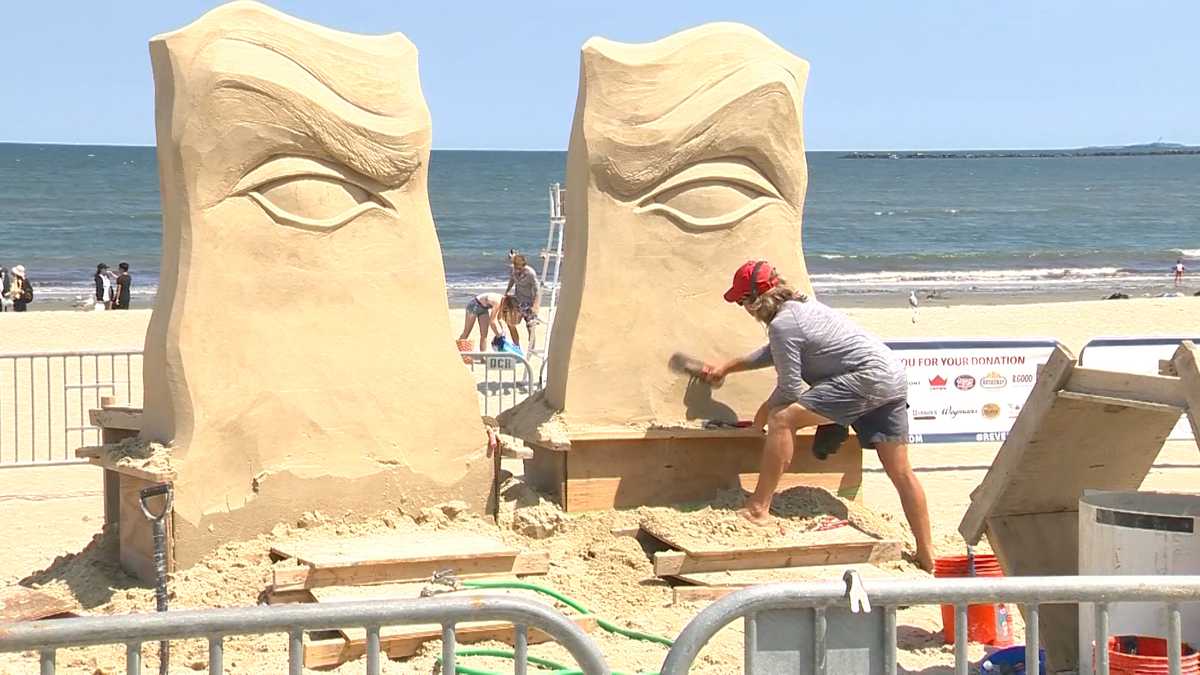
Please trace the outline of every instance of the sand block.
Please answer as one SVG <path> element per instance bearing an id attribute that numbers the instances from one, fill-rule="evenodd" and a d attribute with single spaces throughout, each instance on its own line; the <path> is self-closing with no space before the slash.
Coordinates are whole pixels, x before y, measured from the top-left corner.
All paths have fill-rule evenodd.
<path id="1" fill-rule="evenodd" d="M 678 350 L 714 362 L 748 352 L 766 342 L 761 326 L 721 298 L 737 266 L 766 254 L 784 278 L 800 290 L 812 292 L 801 248 L 801 221 L 807 178 L 802 128 L 802 102 L 809 66 L 749 26 L 716 22 L 648 43 L 626 44 L 595 37 L 582 46 L 577 106 L 568 149 L 562 291 L 550 340 L 547 400 L 571 422 L 612 425 L 704 419 L 730 421 L 750 416 L 771 386 L 771 372 L 733 376 L 719 390 L 668 369 L 668 360 Z M 613 320 L 636 330 L 613 330 Z"/>
<path id="2" fill-rule="evenodd" d="M 151 39 L 163 229 L 161 280 L 145 343 L 142 438 L 171 445 L 178 477 L 175 483 L 175 550 L 181 566 L 188 567 L 222 542 L 253 537 L 309 511 L 377 513 L 400 504 L 417 508 L 455 499 L 482 513 L 489 502 L 492 472 L 474 384 L 451 341 L 444 268 L 426 190 L 433 125 L 420 86 L 417 49 L 403 34 L 356 35 L 301 21 L 253 1 L 220 4 L 195 22 Z M 403 334 L 403 354 L 396 351 L 395 336 Z"/>
<path id="3" fill-rule="evenodd" d="M 449 570 L 461 577 L 544 574 L 548 572 L 549 552 L 525 552 L 484 535 L 433 533 L 391 533 L 347 538 L 279 543 L 271 547 L 272 555 L 296 563 L 277 565 L 274 571 L 272 591 L 277 593 L 330 586 L 428 580 L 434 573 Z"/>
<path id="4" fill-rule="evenodd" d="M 346 628 L 339 631 L 340 637 L 323 636 L 319 639 L 310 639 L 305 646 L 305 666 L 310 668 L 334 665 L 361 657 L 366 652 L 366 631 L 362 628 Z M 314 588 L 312 594 L 318 603 L 402 600 L 419 598 L 423 589 L 431 587 L 426 583 Z M 380 648 L 391 658 L 404 658 L 414 655 L 425 642 L 441 639 L 441 624 L 413 624 L 409 625 L 382 627 L 380 631 Z M 496 640 L 513 644 L 514 631 L 512 623 L 500 621 L 476 621 L 456 624 L 456 638 L 459 643 L 466 644 Z M 457 596 L 507 595 L 545 601 L 545 596 L 529 591 L 517 589 L 470 589 L 448 593 Z M 563 613 L 585 632 L 592 632 L 597 626 L 595 617 L 582 615 L 569 611 Z M 529 631 L 529 644 L 551 641 L 550 636 L 534 629 Z"/>
<path id="5" fill-rule="evenodd" d="M 29 621 L 70 616 L 74 616 L 79 608 L 77 604 L 54 596 L 42 591 L 22 586 L 11 586 L 0 590 L 0 624 L 14 622 Z"/>
<path id="6" fill-rule="evenodd" d="M 1194 361 L 1195 348 L 1189 344 L 1181 347 L 1173 360 L 1178 377 L 1123 373 L 1076 367 L 1076 358 L 1062 346 L 1053 352 L 986 476 L 971 496 L 971 503 L 958 528 L 968 543 L 976 543 L 985 532 L 1007 576 L 1078 575 L 1078 502 L 1085 490 L 1136 490 L 1142 483 L 1183 411 L 1191 409 L 1193 425 L 1200 410 L 1189 402 L 1200 402 L 1200 373 Z M 1069 606 L 1048 606 L 1042 609 L 1042 638 L 1049 665 L 1058 670 L 1074 669 L 1078 661 L 1077 612 Z"/>

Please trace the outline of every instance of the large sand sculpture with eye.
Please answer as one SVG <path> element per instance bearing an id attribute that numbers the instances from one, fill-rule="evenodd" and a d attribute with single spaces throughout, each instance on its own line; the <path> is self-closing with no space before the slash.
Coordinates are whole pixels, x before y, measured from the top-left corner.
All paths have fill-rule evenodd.
<path id="1" fill-rule="evenodd" d="M 809 66 L 750 27 L 735 24 L 708 24 L 649 44 L 622 44 L 594 37 L 583 46 L 579 92 L 568 155 L 566 228 L 563 291 L 551 338 L 549 376 L 545 402 L 572 426 L 748 418 L 771 391 L 773 373 L 732 378 L 718 391 L 671 374 L 666 367 L 670 354 L 678 349 L 712 361 L 745 353 L 765 342 L 765 331 L 740 309 L 722 302 L 734 270 L 747 259 L 769 259 L 794 287 L 811 290 L 801 250 L 801 216 L 807 180 L 802 130 L 802 99 Z"/>
<path id="2" fill-rule="evenodd" d="M 219 542 L 268 530 L 276 523 L 310 510 L 368 513 L 456 498 L 480 509 L 488 497 L 491 467 L 474 387 L 450 341 L 443 266 L 425 189 L 432 123 L 420 89 L 416 49 L 403 35 L 363 36 L 337 32 L 285 16 L 256 3 L 240 2 L 217 7 L 194 24 L 151 40 L 164 229 L 162 282 L 146 342 L 143 438 L 171 444 L 176 471 L 175 558 L 185 566 Z"/>

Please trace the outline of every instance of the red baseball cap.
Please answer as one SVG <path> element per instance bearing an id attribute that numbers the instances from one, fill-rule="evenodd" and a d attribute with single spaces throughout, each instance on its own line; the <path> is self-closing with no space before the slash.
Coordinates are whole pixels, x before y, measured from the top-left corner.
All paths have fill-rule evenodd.
<path id="1" fill-rule="evenodd" d="M 734 303 L 738 302 L 750 294 L 756 297 L 762 293 L 775 287 L 778 283 L 778 276 L 772 266 L 765 261 L 746 261 L 734 274 L 731 288 L 725 292 L 724 297 L 727 302 Z"/>

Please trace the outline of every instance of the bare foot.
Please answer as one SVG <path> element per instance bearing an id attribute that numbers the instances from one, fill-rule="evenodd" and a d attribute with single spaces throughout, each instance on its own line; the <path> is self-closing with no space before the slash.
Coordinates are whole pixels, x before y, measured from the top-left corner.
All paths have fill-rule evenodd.
<path id="1" fill-rule="evenodd" d="M 769 512 L 758 514 L 757 515 L 748 508 L 737 509 L 736 514 L 740 517 L 749 522 L 760 527 L 768 527 L 772 525 L 774 520 Z"/>

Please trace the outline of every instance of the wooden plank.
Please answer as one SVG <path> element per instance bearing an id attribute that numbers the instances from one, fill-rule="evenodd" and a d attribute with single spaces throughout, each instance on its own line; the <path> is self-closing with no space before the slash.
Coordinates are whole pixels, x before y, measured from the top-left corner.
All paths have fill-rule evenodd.
<path id="1" fill-rule="evenodd" d="M 1179 419 L 1179 413 L 1172 407 L 1164 411 L 1114 406 L 1087 400 L 1058 397 L 1051 406 L 1040 427 L 1024 450 L 1022 463 L 1012 471 L 1003 493 L 991 504 L 987 517 L 1076 510 L 1079 499 L 1085 489 L 1116 490 L 1136 490 L 1150 470 L 1160 450 Z"/>
<path id="2" fill-rule="evenodd" d="M 976 544 L 984 533 L 985 521 L 997 501 L 1008 487 L 1012 476 L 1022 464 L 1026 450 L 1036 435 L 1063 385 L 1070 378 L 1076 362 L 1076 358 L 1061 345 L 1055 348 L 1044 367 L 1039 370 L 1038 378 L 1028 398 L 983 480 L 971 495 L 971 502 L 959 525 L 959 531 L 968 544 Z"/>
<path id="3" fill-rule="evenodd" d="M 837 543 L 803 550 L 759 552 L 749 554 L 739 552 L 701 557 L 694 557 L 683 551 L 669 551 L 656 553 L 653 560 L 655 574 L 661 577 L 702 572 L 793 567 L 816 565 L 838 565 L 860 563 L 872 563 L 900 559 L 902 551 L 901 542 L 872 540 L 874 541 Z"/>
<path id="4" fill-rule="evenodd" d="M 1181 391 L 1187 405 L 1190 425 L 1194 439 L 1200 445 L 1200 360 L 1197 356 L 1197 347 L 1190 341 L 1185 341 L 1180 344 L 1173 357 L 1172 363 L 1179 376 Z"/>
<path id="5" fill-rule="evenodd" d="M 988 518 L 986 534 L 1006 576 L 1074 576 L 1078 574 L 1078 514 L 1077 510 Z M 1078 611 L 1075 605 L 1042 605 L 1040 610 L 1041 642 L 1047 653 L 1049 672 L 1074 671 L 1078 664 Z"/>
<path id="6" fill-rule="evenodd" d="M 74 615 L 79 608 L 77 604 L 51 595 L 43 591 L 22 586 L 12 586 L 0 589 L 0 624 L 12 622 L 30 621 Z"/>
<path id="7" fill-rule="evenodd" d="M 263 598 L 267 604 L 271 605 L 284 604 L 297 604 L 314 602 L 315 600 L 310 590 L 306 589 L 283 590 L 277 589 L 272 585 L 267 587 L 263 594 Z"/>
<path id="8" fill-rule="evenodd" d="M 1159 403 L 1180 408 L 1186 407 L 1186 402 L 1182 394 L 1179 379 L 1159 375 L 1141 374 L 1083 368 L 1074 369 L 1069 379 L 1062 388 L 1072 392 Z"/>
<path id="9" fill-rule="evenodd" d="M 93 409 L 89 411 L 89 418 L 92 425 L 103 428 L 120 429 L 134 431 L 141 431 L 142 408 L 120 407 L 106 407 L 101 409 Z"/>
<path id="10" fill-rule="evenodd" d="M 1167 413 L 1182 414 L 1183 409 L 1170 405 L 1138 400 L 1125 399 L 1067 391 L 1060 391 L 1057 398 L 1088 402 L 1103 405 L 1133 408 Z"/>
<path id="11" fill-rule="evenodd" d="M 566 499 L 563 505 L 567 512 L 629 508 L 648 505 L 668 505 L 708 500 L 723 489 L 752 488 L 756 481 L 762 450 L 762 436 L 757 437 L 584 441 L 575 442 L 566 457 Z M 857 497 L 862 483 L 862 450 L 853 436 L 835 454 L 825 461 L 817 460 L 811 453 L 812 435 L 797 437 L 793 460 L 781 482 L 780 489 L 801 485 L 822 487 L 849 498 Z"/>
<path id="12" fill-rule="evenodd" d="M 693 586 L 682 585 L 673 587 L 673 604 L 679 604 L 687 602 L 697 602 L 716 601 L 728 595 L 745 589 L 745 586 Z"/>
<path id="13" fill-rule="evenodd" d="M 335 666 L 364 657 L 366 650 L 365 640 L 361 642 L 353 642 L 341 636 L 334 638 L 306 641 L 304 647 L 304 668 L 322 668 Z M 514 641 L 514 631 L 512 625 L 499 622 L 477 622 L 483 625 L 470 625 L 463 623 L 457 624 L 456 639 L 459 644 L 469 644 L 490 641 L 502 641 L 512 645 Z M 381 635 L 380 643 L 381 651 L 393 660 L 414 656 L 426 642 L 442 638 L 440 624 L 433 635 L 428 632 L 405 637 Z M 576 615 L 569 617 L 584 632 L 593 632 L 597 625 L 595 616 Z M 552 637 L 537 629 L 531 627 L 528 633 L 528 644 L 536 644 L 553 641 Z"/>
<path id="14" fill-rule="evenodd" d="M 474 578 L 504 575 L 522 576 L 547 574 L 549 570 L 549 551 L 522 551 L 513 558 L 478 558 L 444 559 L 376 564 L 361 564 L 340 567 L 278 566 L 273 569 L 272 586 L 279 591 L 289 591 L 334 586 L 342 586 L 428 580 L 435 572 L 450 569 L 460 578 Z"/>

